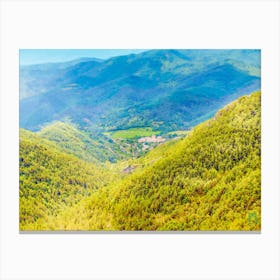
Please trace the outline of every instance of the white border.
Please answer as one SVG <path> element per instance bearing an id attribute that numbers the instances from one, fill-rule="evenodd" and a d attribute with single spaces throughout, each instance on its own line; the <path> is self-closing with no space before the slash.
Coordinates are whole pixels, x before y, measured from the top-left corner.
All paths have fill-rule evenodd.
<path id="1" fill-rule="evenodd" d="M 1 279 L 200 279 L 279 279 L 279 221 L 279 110 L 279 1 L 273 1 L 147 1 L 52 1 L 0 0 L 1 6 L 1 150 L 1 268 Z M 243 234 L 233 234 L 139 235 L 127 234 L 103 235 L 99 234 L 75 235 L 20 235 L 18 231 L 18 175 L 17 171 L 18 155 L 18 52 L 20 48 L 155 48 L 247 48 L 262 49 L 262 153 L 262 233 L 253 235 Z"/>

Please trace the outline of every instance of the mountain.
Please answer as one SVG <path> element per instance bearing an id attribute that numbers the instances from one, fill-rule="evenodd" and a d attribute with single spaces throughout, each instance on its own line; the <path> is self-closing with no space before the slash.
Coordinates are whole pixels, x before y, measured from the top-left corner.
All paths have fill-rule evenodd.
<path id="1" fill-rule="evenodd" d="M 103 187 L 116 180 L 116 172 L 103 166 L 91 164 L 81 160 L 74 156 L 64 153 L 53 143 L 40 137 L 34 133 L 21 129 L 20 134 L 19 168 L 20 170 L 20 229 L 23 230 L 40 227 L 41 224 L 46 222 L 48 215 L 56 215 L 67 206 L 71 206 L 83 198 L 90 195 L 99 188 Z"/>
<path id="2" fill-rule="evenodd" d="M 89 196 L 70 206 L 66 207 L 56 215 L 50 215 L 40 223 L 27 225 L 29 229 L 74 230 L 260 230 L 261 224 L 261 158 L 261 93 L 257 92 L 240 98 L 217 112 L 213 118 L 197 126 L 184 138 L 162 144 L 141 158 L 134 161 L 130 161 L 131 173 L 105 187 L 99 188 Z M 39 194 L 36 199 L 41 199 Z"/>
<path id="3" fill-rule="evenodd" d="M 55 63 L 48 63 L 29 65 L 20 65 L 20 99 L 28 98 L 29 97 L 46 93 L 50 87 L 54 86 L 55 81 L 61 76 L 63 75 L 65 69 L 72 67 L 83 62 L 87 62 L 91 61 L 93 63 L 98 63 L 103 61 L 101 59 L 93 58 L 82 58 L 67 62 Z"/>
<path id="4" fill-rule="evenodd" d="M 93 60 L 79 61 L 71 64 L 47 65 L 25 67 L 20 69 L 20 127 L 35 131 L 55 121 L 70 122 L 76 125 L 79 129 L 100 134 L 116 130 L 142 127 L 146 127 L 166 133 L 176 130 L 186 130 L 211 117 L 218 109 L 240 96 L 260 88 L 260 50 L 152 50 L 141 53 L 115 57 L 103 61 Z"/>
<path id="5" fill-rule="evenodd" d="M 71 154 L 83 160 L 94 163 L 99 163 L 107 161 L 114 162 L 123 159 L 127 158 L 129 154 L 123 151 L 122 146 L 116 143 L 112 140 L 108 141 L 107 137 L 100 135 L 96 139 L 95 136 L 84 131 L 80 130 L 70 123 L 56 122 L 44 127 L 41 131 L 35 133 L 43 139 L 47 139 L 56 145 L 61 151 L 66 153 Z"/>

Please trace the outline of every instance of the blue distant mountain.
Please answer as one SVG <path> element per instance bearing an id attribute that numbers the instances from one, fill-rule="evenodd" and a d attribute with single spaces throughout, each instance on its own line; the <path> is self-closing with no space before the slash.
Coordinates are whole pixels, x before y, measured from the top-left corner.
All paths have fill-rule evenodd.
<path id="1" fill-rule="evenodd" d="M 134 127 L 149 127 L 166 132 L 176 130 L 188 129 L 213 115 L 217 110 L 238 97 L 256 90 L 260 89 L 260 50 L 150 50 L 142 53 L 116 57 L 104 60 L 90 58 L 64 63 L 60 63 L 25 66 L 20 68 L 20 127 L 35 131 L 54 121 L 70 121 L 83 130 L 97 131 L 101 132 Z"/>

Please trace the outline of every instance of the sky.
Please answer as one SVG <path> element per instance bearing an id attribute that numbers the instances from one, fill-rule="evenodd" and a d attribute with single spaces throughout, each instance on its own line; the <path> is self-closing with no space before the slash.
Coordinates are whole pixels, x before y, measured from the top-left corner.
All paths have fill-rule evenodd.
<path id="1" fill-rule="evenodd" d="M 147 50 L 141 49 L 22 49 L 19 51 L 20 59 L 20 65 L 28 65 L 46 63 L 58 62 L 62 62 L 69 61 L 84 57 L 92 57 L 104 59 L 107 59 L 111 57 L 122 55 L 127 55 L 133 53 L 140 53 Z"/>

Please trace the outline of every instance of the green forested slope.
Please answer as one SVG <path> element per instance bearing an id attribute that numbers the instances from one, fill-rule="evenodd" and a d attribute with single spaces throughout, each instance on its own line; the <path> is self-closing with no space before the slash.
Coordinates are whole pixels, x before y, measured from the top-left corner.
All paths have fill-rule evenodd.
<path id="1" fill-rule="evenodd" d="M 143 158 L 144 166 L 122 180 L 107 187 L 99 190 L 73 207 L 68 208 L 57 216 L 51 215 L 46 224 L 41 224 L 41 229 L 70 230 L 202 230 L 260 230 L 261 224 L 261 174 L 260 170 L 261 166 L 261 124 L 260 120 L 261 108 L 261 93 L 255 93 L 248 96 L 244 96 L 218 112 L 214 118 L 196 127 L 184 140 L 178 141 L 172 145 L 162 145 L 150 152 L 157 156 L 157 149 L 164 149 L 164 156 L 155 157 L 154 164 L 150 155 Z M 144 159 L 148 159 L 148 164 L 144 162 Z"/>
<path id="2" fill-rule="evenodd" d="M 87 132 L 77 129 L 73 124 L 61 122 L 55 122 L 45 127 L 40 131 L 36 133 L 43 138 L 51 141 L 55 143 L 63 152 L 71 154 L 76 156 L 79 158 L 89 162 L 98 163 L 108 161 L 114 162 L 121 159 L 125 158 L 127 155 L 121 150 L 119 146 L 112 141 L 108 141 L 106 137 L 101 134 L 97 135 L 91 135 Z"/>
<path id="3" fill-rule="evenodd" d="M 40 228 L 41 225 L 45 223 L 48 215 L 55 215 L 67 206 L 70 206 L 76 203 L 81 199 L 91 194 L 97 189 L 104 186 L 115 179 L 115 173 L 108 170 L 103 167 L 85 162 L 71 155 L 66 154 L 60 151 L 53 143 L 43 139 L 33 133 L 20 129 L 20 156 L 19 160 L 20 170 L 20 229 L 24 230 Z"/>

